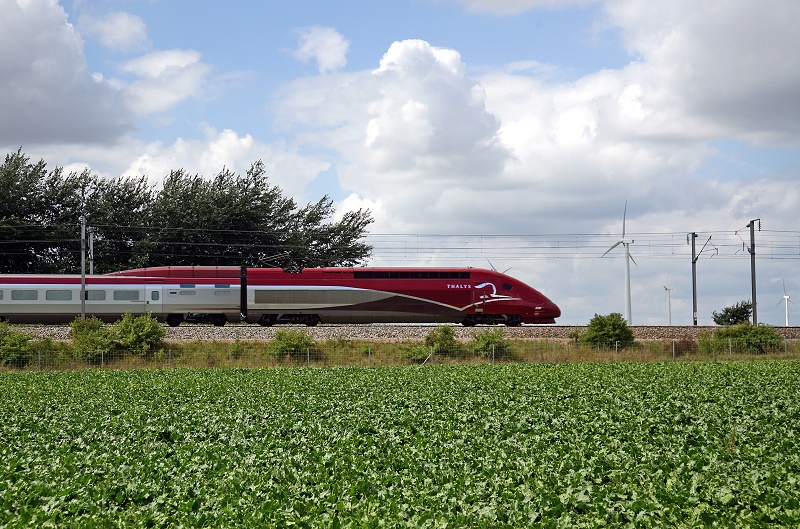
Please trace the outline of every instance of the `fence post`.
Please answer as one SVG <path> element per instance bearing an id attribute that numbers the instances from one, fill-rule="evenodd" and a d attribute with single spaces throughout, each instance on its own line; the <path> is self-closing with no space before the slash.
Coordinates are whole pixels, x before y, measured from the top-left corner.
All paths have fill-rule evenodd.
<path id="1" fill-rule="evenodd" d="M 492 344 L 492 364 L 496 363 L 495 362 L 495 344 Z"/>
<path id="2" fill-rule="evenodd" d="M 169 349 L 168 352 L 168 368 L 171 368 L 171 349 Z"/>
<path id="3" fill-rule="evenodd" d="M 41 371 L 41 349 L 39 349 L 38 352 L 38 371 Z"/>
<path id="4" fill-rule="evenodd" d="M 307 357 L 307 367 L 310 367 L 310 349 L 308 348 L 306 349 Z"/>
<path id="5" fill-rule="evenodd" d="M 619 360 L 619 341 L 616 341 L 615 344 L 615 362 L 618 362 Z"/>
<path id="6" fill-rule="evenodd" d="M 676 358 L 676 340 L 673 339 L 672 342 L 672 356 L 673 362 Z"/>
<path id="7" fill-rule="evenodd" d="M 732 338 L 729 337 L 729 357 L 732 357 Z"/>
<path id="8" fill-rule="evenodd" d="M 105 368 L 104 367 L 104 352 L 105 351 L 101 350 L 101 369 Z"/>
<path id="9" fill-rule="evenodd" d="M 368 366 L 371 366 L 371 346 L 368 346 Z"/>
<path id="10" fill-rule="evenodd" d="M 554 342 L 553 347 L 553 363 L 556 364 L 557 362 L 556 349 L 556 345 Z"/>

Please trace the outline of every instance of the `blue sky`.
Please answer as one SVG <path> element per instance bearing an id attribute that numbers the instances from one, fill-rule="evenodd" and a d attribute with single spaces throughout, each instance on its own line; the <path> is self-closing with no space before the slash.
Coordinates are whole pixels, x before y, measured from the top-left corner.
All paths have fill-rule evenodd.
<path id="1" fill-rule="evenodd" d="M 369 239 L 376 247 L 371 264 L 496 266 L 542 290 L 563 308 L 561 323 L 586 323 L 595 313 L 624 312 L 623 253 L 601 254 L 621 237 L 623 206 L 636 264 L 631 273 L 634 325 L 666 323 L 665 284 L 669 276 L 674 323 L 691 323 L 690 257 L 685 235 L 693 230 L 715 242 L 720 253 L 698 262 L 699 321 L 711 323 L 711 312 L 750 297 L 749 262 L 737 232 L 755 217 L 763 219 L 758 244 L 759 321 L 783 325 L 782 285 L 799 297 L 800 220 L 800 67 L 794 50 L 800 49 L 800 4 L 793 0 L 671 0 L 461 0 L 245 2 L 170 0 L 0 0 L 4 15 L 0 29 L 0 146 L 72 171 L 88 169 L 107 177 L 146 175 L 155 186 L 174 168 L 211 176 L 225 167 L 243 173 L 255 160 L 264 160 L 274 182 L 301 203 L 331 195 L 339 212 L 367 207 L 375 218 Z"/>

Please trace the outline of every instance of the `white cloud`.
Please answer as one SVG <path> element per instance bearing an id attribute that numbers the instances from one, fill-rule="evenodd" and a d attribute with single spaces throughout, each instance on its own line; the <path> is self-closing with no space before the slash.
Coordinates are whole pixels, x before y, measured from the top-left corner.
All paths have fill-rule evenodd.
<path id="1" fill-rule="evenodd" d="M 300 155 L 281 143 L 266 144 L 257 140 L 250 135 L 241 135 L 229 129 L 219 131 L 208 125 L 202 125 L 203 137 L 195 139 L 179 139 L 168 145 L 158 142 L 138 146 L 137 154 L 129 153 L 127 159 L 133 160 L 120 174 L 127 176 L 147 176 L 151 184 L 159 185 L 171 170 L 183 169 L 191 173 L 211 178 L 225 168 L 243 175 L 255 161 L 262 160 L 272 183 L 280 187 L 286 195 L 302 200 L 306 185 L 329 167 L 329 163 L 311 156 Z"/>
<path id="2" fill-rule="evenodd" d="M 357 190 L 363 199 L 384 203 L 385 219 L 376 212 L 377 229 L 407 231 L 420 223 L 441 221 L 449 206 L 440 201 L 445 190 L 462 189 L 480 185 L 499 176 L 510 154 L 498 141 L 499 120 L 485 109 L 482 87 L 465 75 L 465 68 L 457 51 L 432 47 L 425 41 L 411 40 L 393 43 L 374 71 L 355 74 L 330 75 L 317 79 L 301 79 L 291 84 L 285 91 L 286 97 L 276 102 L 274 107 L 282 123 L 304 127 L 297 132 L 300 141 L 338 150 L 344 159 L 337 167 L 340 180 L 345 190 Z M 439 207 L 424 218 L 413 213 L 431 207 Z"/>
<path id="3" fill-rule="evenodd" d="M 0 54 L 0 107 L 0 144 L 10 143 L 16 145 L 61 141 L 110 142 L 133 128 L 120 92 L 105 81 L 87 71 L 81 37 L 67 21 L 66 13 L 60 5 L 50 0 L 30 0 L 25 2 L 5 2 L 0 24 L 0 50 L 7 50 Z"/>
<path id="4" fill-rule="evenodd" d="M 609 22 L 619 28 L 630 52 L 641 58 L 627 72 L 641 80 L 642 102 L 656 111 L 664 121 L 675 120 L 701 126 L 708 135 L 732 135 L 758 143 L 789 142 L 796 144 L 800 135 L 800 107 L 797 103 L 797 92 L 800 85 L 800 64 L 790 50 L 800 49 L 800 33 L 796 30 L 800 17 L 800 3 L 790 0 L 775 0 L 768 5 L 748 0 L 710 1 L 699 4 L 690 0 L 677 0 L 669 2 L 642 2 L 634 0 L 609 0 L 606 7 Z"/>
<path id="5" fill-rule="evenodd" d="M 333 28 L 316 26 L 298 30 L 299 39 L 298 46 L 292 53 L 294 57 L 304 62 L 315 59 L 320 73 L 324 73 L 338 70 L 346 65 L 346 58 L 350 43 Z"/>
<path id="6" fill-rule="evenodd" d="M 202 62 L 200 53 L 192 50 L 165 50 L 151 53 L 128 61 L 121 65 L 121 70 L 141 77 L 126 88 L 126 93 L 130 106 L 136 114 L 142 115 L 162 112 L 189 98 L 196 96 L 203 86 L 211 71 L 211 66 Z"/>
<path id="7" fill-rule="evenodd" d="M 112 50 L 127 52 L 140 49 L 147 46 L 147 29 L 143 20 L 135 15 L 123 12 L 114 12 L 101 17 L 83 16 L 79 18 L 79 26 L 83 32 L 98 39 L 102 45 Z"/>

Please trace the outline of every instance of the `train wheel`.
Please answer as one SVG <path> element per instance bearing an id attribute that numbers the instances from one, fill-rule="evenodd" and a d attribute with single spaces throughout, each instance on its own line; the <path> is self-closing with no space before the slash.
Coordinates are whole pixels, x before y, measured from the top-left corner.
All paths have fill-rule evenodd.
<path id="1" fill-rule="evenodd" d="M 215 326 L 224 326 L 227 322 L 227 318 L 223 315 L 216 315 L 212 317 L 211 323 Z"/>
<path id="2" fill-rule="evenodd" d="M 271 315 L 262 315 L 262 316 L 258 322 L 259 325 L 266 327 L 270 327 L 277 323 L 277 319 L 275 316 Z"/>
<path id="3" fill-rule="evenodd" d="M 523 321 L 521 316 L 519 315 L 508 315 L 506 323 L 507 326 L 512 327 L 517 327 L 521 326 Z"/>
<path id="4" fill-rule="evenodd" d="M 171 314 L 166 317 L 166 323 L 171 327 L 178 327 L 183 320 L 183 318 L 181 315 L 175 314 Z"/>

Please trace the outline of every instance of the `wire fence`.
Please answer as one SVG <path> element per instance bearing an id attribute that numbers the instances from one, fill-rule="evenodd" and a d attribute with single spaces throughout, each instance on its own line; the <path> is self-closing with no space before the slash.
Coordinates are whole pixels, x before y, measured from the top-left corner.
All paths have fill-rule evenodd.
<path id="1" fill-rule="evenodd" d="M 275 349 L 270 343 L 237 341 L 227 343 L 215 342 L 199 349 L 159 349 L 155 351 L 72 351 L 68 349 L 19 351 L 15 353 L 3 352 L 1 369 L 8 371 L 35 371 L 105 369 L 236 368 L 321 367 L 346 366 L 423 366 L 447 364 L 539 363 L 710 361 L 761 359 L 800 359 L 800 340 L 783 338 L 780 342 L 760 344 L 747 340 L 663 340 L 641 341 L 626 345 L 616 342 L 592 346 L 569 340 L 544 340 L 504 342 L 476 348 L 468 344 L 446 347 L 428 346 L 413 343 L 405 344 L 362 343 L 343 340 L 293 351 Z"/>

